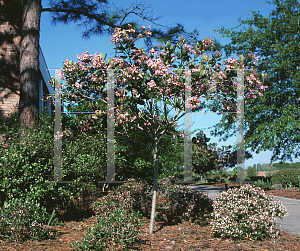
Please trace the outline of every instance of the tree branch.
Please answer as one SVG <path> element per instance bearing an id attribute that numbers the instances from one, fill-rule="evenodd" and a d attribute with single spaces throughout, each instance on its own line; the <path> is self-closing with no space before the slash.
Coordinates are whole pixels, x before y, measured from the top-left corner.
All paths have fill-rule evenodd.
<path id="1" fill-rule="evenodd" d="M 114 28 L 118 27 L 118 26 L 108 22 L 102 18 L 100 18 L 98 14 L 93 14 L 80 10 L 72 9 L 54 8 L 42 8 L 42 12 L 60 12 L 72 14 L 76 14 L 85 16 L 89 18 L 98 21 L 96 22 L 102 23 L 110 27 Z"/>

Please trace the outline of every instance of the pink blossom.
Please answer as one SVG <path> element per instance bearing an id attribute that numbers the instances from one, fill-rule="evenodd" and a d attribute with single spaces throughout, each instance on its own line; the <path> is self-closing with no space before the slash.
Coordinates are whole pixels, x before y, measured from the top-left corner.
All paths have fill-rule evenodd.
<path id="1" fill-rule="evenodd" d="M 155 82 L 152 80 L 146 84 L 150 87 L 149 89 L 151 90 L 152 87 L 156 86 Z"/>
<path id="2" fill-rule="evenodd" d="M 81 89 L 82 88 L 82 84 L 80 84 L 77 82 L 75 82 L 75 87 L 77 87 L 77 89 Z"/>

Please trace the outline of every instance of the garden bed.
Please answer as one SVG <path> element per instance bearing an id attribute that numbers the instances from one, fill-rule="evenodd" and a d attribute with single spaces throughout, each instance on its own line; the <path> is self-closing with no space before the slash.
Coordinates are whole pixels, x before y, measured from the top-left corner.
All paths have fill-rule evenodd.
<path id="1" fill-rule="evenodd" d="M 300 239 L 296 236 L 280 231 L 278 238 L 274 241 L 270 240 L 256 241 L 248 239 L 237 243 L 230 239 L 225 240 L 211 237 L 211 231 L 209 225 L 203 226 L 196 225 L 185 221 L 181 223 L 167 223 L 162 220 L 156 221 L 153 234 L 149 236 L 149 219 L 146 219 L 141 228 L 138 235 L 138 241 L 126 250 L 214 250 L 300 250 Z M 2 241 L 0 244 L 0 250 L 56 250 L 76 250 L 69 247 L 71 243 L 81 239 L 88 232 L 88 228 L 96 225 L 96 216 L 85 215 L 81 219 L 75 220 L 69 220 L 70 216 L 70 212 L 61 212 L 62 219 L 65 214 L 67 220 L 64 221 L 64 226 L 60 226 L 54 227 L 59 231 L 60 235 L 53 240 L 17 242 L 12 242 Z M 220 187 L 224 185 L 225 188 L 225 183 L 221 184 L 213 184 Z M 85 206 L 88 208 L 89 204 L 87 198 Z M 228 186 L 239 186 L 239 185 L 233 183 Z M 273 192 L 278 190 L 271 190 L 266 192 Z M 71 212 L 75 216 L 77 212 Z M 292 191 L 293 190 L 283 189 L 284 190 Z M 122 250 L 121 246 L 120 249 L 113 250 Z"/>

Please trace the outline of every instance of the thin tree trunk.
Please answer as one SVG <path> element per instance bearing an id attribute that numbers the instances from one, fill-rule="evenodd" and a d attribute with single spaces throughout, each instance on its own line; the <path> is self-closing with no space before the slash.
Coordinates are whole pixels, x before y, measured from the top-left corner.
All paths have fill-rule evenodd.
<path id="1" fill-rule="evenodd" d="M 154 169 L 154 173 L 153 190 L 152 203 L 150 220 L 149 229 L 149 233 L 152 234 L 154 230 L 155 218 L 156 207 L 157 193 L 158 174 L 158 157 L 157 142 L 157 138 L 155 134 L 153 145 L 153 153 Z"/>
<path id="2" fill-rule="evenodd" d="M 38 129 L 39 115 L 39 35 L 40 27 L 41 5 L 41 0 L 24 0 L 23 3 L 22 28 L 22 33 L 20 53 L 20 93 L 19 112 L 20 134 L 20 140 L 22 141 L 25 133 L 24 129 L 31 127 Z"/>

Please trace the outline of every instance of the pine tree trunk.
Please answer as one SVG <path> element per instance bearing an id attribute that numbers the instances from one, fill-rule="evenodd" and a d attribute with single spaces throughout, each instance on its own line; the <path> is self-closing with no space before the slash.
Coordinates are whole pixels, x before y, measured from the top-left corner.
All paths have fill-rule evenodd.
<path id="1" fill-rule="evenodd" d="M 34 128 L 38 129 L 39 115 L 39 35 L 40 27 L 41 5 L 41 0 L 24 0 L 23 3 L 22 28 L 22 32 L 20 54 L 20 92 L 19 113 L 20 135 L 20 140 L 23 141 L 24 133 L 24 128 L 34 127 Z"/>
<path id="2" fill-rule="evenodd" d="M 156 134 L 155 136 L 153 146 L 153 155 L 154 169 L 154 173 L 153 190 L 152 203 L 150 220 L 149 229 L 149 233 L 152 234 L 154 230 L 155 218 L 156 208 L 157 192 L 158 174 L 158 157 L 157 142 Z"/>

